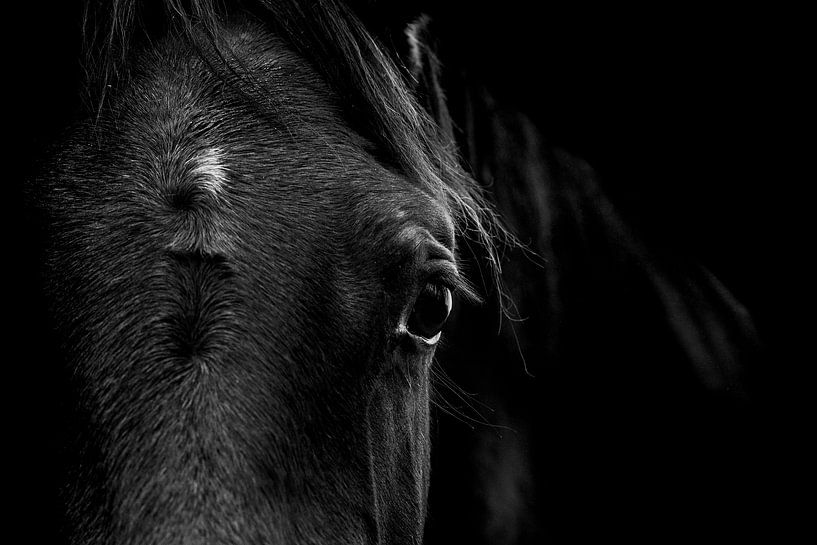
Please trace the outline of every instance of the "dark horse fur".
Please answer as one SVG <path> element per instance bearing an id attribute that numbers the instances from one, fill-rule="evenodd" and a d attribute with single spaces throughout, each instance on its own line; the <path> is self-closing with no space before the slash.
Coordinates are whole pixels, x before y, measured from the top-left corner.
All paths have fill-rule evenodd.
<path id="1" fill-rule="evenodd" d="M 44 306 L 21 289 L 20 345 L 33 364 L 6 367 L 16 394 L 11 435 L 17 439 L 18 510 L 40 518 L 34 526 L 14 517 L 39 542 L 84 544 L 263 543 L 536 543 L 663 535 L 700 537 L 708 510 L 718 515 L 724 536 L 735 537 L 732 514 L 759 512 L 752 504 L 779 500 L 745 477 L 764 462 L 752 420 L 744 415 L 746 367 L 757 354 L 756 333 L 747 311 L 705 267 L 645 237 L 606 194 L 610 180 L 549 140 L 551 127 L 525 114 L 475 68 L 503 40 L 489 39 L 499 11 L 492 6 L 483 32 L 468 24 L 468 12 L 419 2 L 260 0 L 88 0 L 84 16 L 85 108 L 25 189 L 41 244 L 19 236 L 20 253 L 39 258 L 22 284 L 44 294 Z M 455 304 L 440 344 L 415 332 L 416 313 L 428 293 L 474 298 L 463 272 L 484 285 L 486 304 L 478 308 Z M 503 234 L 476 184 L 458 167 L 457 146 L 508 226 L 528 245 L 503 247 L 503 274 L 515 311 L 494 280 L 500 274 L 495 244 Z M 73 84 L 61 82 L 63 93 L 41 84 L 49 100 L 28 97 L 47 126 L 62 126 Z M 66 46 L 29 65 L 26 81 L 54 82 L 76 53 Z M 493 413 L 487 420 L 468 408 L 474 398 L 477 391 Z M 48 142 L 48 133 L 26 119 L 25 130 Z M 535 17 L 535 41 L 552 28 Z M 437 27 L 418 15 L 418 3 L 429 9 Z M 546 79 L 529 89 L 531 96 L 557 82 Z M 52 481 L 59 483 L 58 501 L 48 494 Z M 504 48 L 503 67 L 518 50 Z"/>
<path id="2" fill-rule="evenodd" d="M 428 284 L 471 295 L 457 268 L 455 238 L 466 231 L 493 256 L 490 244 L 491 219 L 473 183 L 458 167 L 450 139 L 414 97 L 429 101 L 416 70 L 403 68 L 384 52 L 347 8 L 335 2 L 258 1 L 223 10 L 203 1 L 188 6 L 171 0 L 158 7 L 137 2 L 90 3 L 85 11 L 89 113 L 59 145 L 48 168 L 28 190 L 43 226 L 46 293 L 59 360 L 70 385 L 64 394 L 66 455 L 63 485 L 63 533 L 70 544 L 265 543 L 416 543 L 422 540 L 429 478 L 429 372 L 435 345 L 406 326 L 417 296 Z"/>

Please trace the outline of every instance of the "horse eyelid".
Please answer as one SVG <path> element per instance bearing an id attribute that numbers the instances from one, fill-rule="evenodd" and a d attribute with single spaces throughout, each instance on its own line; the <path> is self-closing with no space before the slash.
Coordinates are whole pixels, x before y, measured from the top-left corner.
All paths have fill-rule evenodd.
<path id="1" fill-rule="evenodd" d="M 451 290 L 453 294 L 460 296 L 473 303 L 480 303 L 481 299 L 469 282 L 460 275 L 455 265 L 450 260 L 433 260 L 426 265 L 423 283 L 437 283 Z"/>

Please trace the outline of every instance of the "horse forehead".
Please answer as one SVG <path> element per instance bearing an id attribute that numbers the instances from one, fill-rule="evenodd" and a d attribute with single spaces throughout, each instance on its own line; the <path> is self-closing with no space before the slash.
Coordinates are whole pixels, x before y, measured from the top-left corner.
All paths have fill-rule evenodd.
<path id="1" fill-rule="evenodd" d="M 237 33 L 232 41 L 233 52 L 242 58 L 267 89 L 269 101 L 259 105 L 269 108 L 262 118 L 234 103 L 224 103 L 223 97 L 233 92 L 195 55 L 184 52 L 163 56 L 160 48 L 148 66 L 154 73 L 122 101 L 132 128 L 124 134 L 133 159 L 128 167 L 139 170 L 139 178 L 154 188 L 180 180 L 216 198 L 212 203 L 218 207 L 228 206 L 241 177 L 262 178 L 271 173 L 269 187 L 280 200 L 298 199 L 299 194 L 314 194 L 316 179 L 330 193 L 368 202 L 367 206 L 355 208 L 361 220 L 375 215 L 391 239 L 401 245 L 415 245 L 430 236 L 453 251 L 454 224 L 446 207 L 401 175 L 380 165 L 370 153 L 371 144 L 345 124 L 337 104 L 337 98 L 308 65 L 273 38 L 245 29 Z M 354 179 L 357 189 L 343 187 Z M 281 176 L 290 178 L 278 188 Z M 384 191 L 391 197 L 380 199 Z M 301 183 L 291 183 L 299 177 Z"/>
<path id="2" fill-rule="evenodd" d="M 230 129 L 231 114 L 242 108 L 242 113 L 276 123 L 279 129 L 296 129 L 300 126 L 319 124 L 342 126 L 341 101 L 308 62 L 293 51 L 277 37 L 251 25 L 225 29 L 219 52 L 199 50 L 179 37 L 169 36 L 141 54 L 137 60 L 134 72 L 140 76 L 128 84 L 132 87 L 120 98 L 118 107 L 114 107 L 114 116 L 147 115 L 153 123 L 168 128 L 184 120 L 208 114 L 220 114 L 216 120 Z"/>
<path id="3" fill-rule="evenodd" d="M 193 178 L 203 189 L 215 194 L 222 192 L 232 174 L 231 167 L 239 163 L 249 166 L 268 167 L 273 157 L 281 166 L 295 163 L 298 156 L 323 157 L 322 165 L 334 157 L 360 164 L 368 144 L 344 123 L 332 93 L 308 65 L 278 44 L 252 48 L 246 31 L 240 38 L 233 53 L 249 66 L 253 80 L 249 90 L 240 88 L 241 83 L 228 84 L 191 51 L 173 51 L 173 43 L 161 44 L 144 60 L 143 77 L 124 92 L 106 114 L 108 123 L 104 135 L 120 143 L 114 149 L 126 157 L 126 168 L 141 171 L 143 177 L 167 178 L 172 175 Z M 258 82 L 263 82 L 263 95 L 252 95 Z"/>

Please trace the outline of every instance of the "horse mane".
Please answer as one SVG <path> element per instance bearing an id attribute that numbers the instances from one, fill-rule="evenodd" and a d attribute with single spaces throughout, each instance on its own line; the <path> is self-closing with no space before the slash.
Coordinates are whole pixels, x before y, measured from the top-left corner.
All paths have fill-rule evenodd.
<path id="1" fill-rule="evenodd" d="M 248 17 L 260 22 L 305 59 L 340 97 L 347 123 L 375 144 L 382 157 L 424 190 L 446 205 L 461 236 L 479 246 L 488 265 L 493 287 L 501 294 L 500 277 L 501 270 L 496 241 L 512 242 L 513 238 L 503 227 L 482 193 L 482 189 L 460 166 L 455 144 L 444 120 L 436 121 L 421 105 L 412 89 L 417 82 L 411 70 L 404 66 L 396 55 L 389 53 L 367 29 L 349 6 L 339 0 L 240 0 L 232 3 L 220 0 L 86 0 L 83 18 L 83 52 L 88 104 L 102 111 L 109 90 L 127 80 L 131 57 L 140 47 L 168 34 L 180 36 L 203 57 L 215 50 L 220 61 L 236 60 L 225 43 L 219 40 L 219 27 L 232 16 Z M 238 82 L 249 83 L 247 74 L 236 74 Z"/>

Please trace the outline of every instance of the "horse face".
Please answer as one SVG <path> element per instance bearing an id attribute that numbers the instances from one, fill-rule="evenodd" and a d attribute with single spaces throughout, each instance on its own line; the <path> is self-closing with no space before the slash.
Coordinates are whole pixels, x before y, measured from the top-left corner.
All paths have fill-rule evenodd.
<path id="1" fill-rule="evenodd" d="M 374 157 L 373 146 L 342 121 L 340 101 L 310 68 L 282 45 L 249 27 L 231 35 L 233 50 L 254 83 L 249 93 L 239 90 L 183 45 L 171 42 L 142 54 L 128 85 L 117 91 L 93 126 L 78 130 L 60 153 L 54 171 L 40 187 L 48 221 L 47 278 L 58 337 L 71 379 L 70 418 L 72 453 L 67 484 L 68 523 L 77 542 L 165 543 L 302 542 L 317 543 L 420 542 L 428 481 L 428 373 L 436 341 L 451 304 L 448 282 L 455 276 L 452 221 L 444 206 Z"/>

